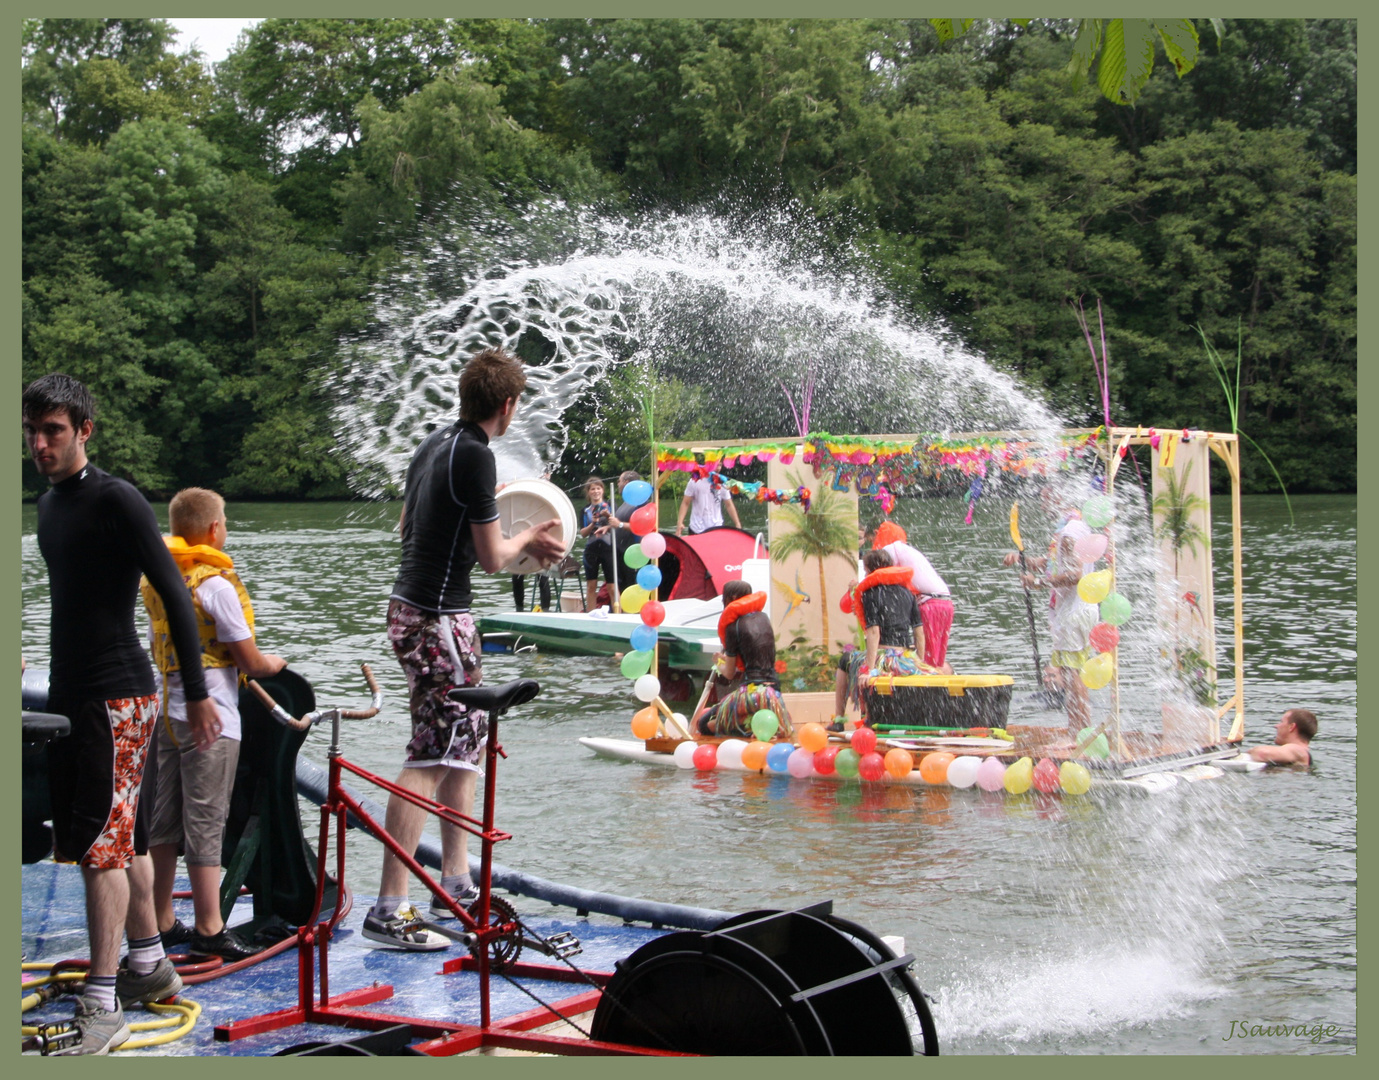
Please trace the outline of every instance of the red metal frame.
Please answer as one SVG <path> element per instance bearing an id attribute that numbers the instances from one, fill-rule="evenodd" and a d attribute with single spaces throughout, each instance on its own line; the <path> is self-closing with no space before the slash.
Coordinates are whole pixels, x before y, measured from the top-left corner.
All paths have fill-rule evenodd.
<path id="1" fill-rule="evenodd" d="M 331 1024 L 374 1031 L 404 1023 L 423 1041 L 415 1048 L 433 1056 L 449 1056 L 488 1047 L 570 1055 L 686 1056 L 671 1052 L 531 1031 L 596 1007 L 609 973 L 584 973 L 595 987 L 552 1004 L 493 1021 L 490 1014 L 490 943 L 520 928 L 514 923 L 491 924 L 492 846 L 512 836 L 494 827 L 497 759 L 505 755 L 497 740 L 498 716 L 491 713 L 485 758 L 486 778 L 482 820 L 477 820 L 444 805 L 404 789 L 344 759 L 335 743 L 331 750 L 327 798 L 321 807 L 316 893 L 312 913 L 297 932 L 299 989 L 297 1006 L 217 1026 L 213 1031 L 216 1041 L 230 1041 L 305 1023 Z M 393 987 L 377 985 L 332 996 L 329 987 L 328 942 L 343 913 L 339 904 L 329 920 L 321 920 L 332 817 L 336 820 L 336 881 L 344 884 L 346 818 L 351 813 L 436 895 L 446 901 L 467 932 L 475 934 L 477 957 L 465 956 L 444 963 L 441 974 L 478 970 L 481 1024 L 392 1015 L 358 1008 L 392 997 Z M 453 899 L 398 842 L 345 791 L 340 780 L 345 769 L 481 839 L 478 911 L 473 916 Z M 516 962 L 507 969 L 512 975 L 566 982 L 583 981 L 570 967 Z"/>

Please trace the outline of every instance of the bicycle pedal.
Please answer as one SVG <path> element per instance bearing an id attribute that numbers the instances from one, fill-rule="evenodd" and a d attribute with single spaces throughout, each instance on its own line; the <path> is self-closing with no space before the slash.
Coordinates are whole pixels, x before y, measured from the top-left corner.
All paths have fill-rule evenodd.
<path id="1" fill-rule="evenodd" d="M 582 953 L 582 944 L 569 930 L 552 935 L 545 940 L 550 949 L 550 955 L 562 960 Z"/>
<path id="2" fill-rule="evenodd" d="M 39 1025 L 33 1037 L 41 1056 L 47 1056 L 81 1040 L 81 1033 L 69 1020 Z"/>

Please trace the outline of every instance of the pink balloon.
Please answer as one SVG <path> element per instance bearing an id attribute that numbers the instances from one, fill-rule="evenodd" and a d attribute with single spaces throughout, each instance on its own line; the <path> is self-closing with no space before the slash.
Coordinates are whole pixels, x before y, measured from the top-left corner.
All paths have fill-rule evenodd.
<path id="1" fill-rule="evenodd" d="M 641 551 L 650 559 L 657 559 L 665 552 L 666 546 L 665 536 L 658 532 L 652 532 L 643 537 L 640 543 Z"/>
<path id="2" fill-rule="evenodd" d="M 1108 545 L 1108 539 L 1106 535 L 1101 533 L 1092 533 L 1077 540 L 1075 546 L 1075 551 L 1079 559 L 1086 563 L 1095 562 L 1105 553 Z"/>
<path id="3" fill-rule="evenodd" d="M 1050 758 L 1042 758 L 1034 768 L 1032 778 L 1033 785 L 1038 791 L 1048 794 L 1056 793 L 1060 789 L 1061 783 L 1058 767 Z"/>
<path id="4" fill-rule="evenodd" d="M 1091 528 L 1083 521 L 1079 518 L 1073 518 L 1062 527 L 1061 532 L 1063 535 L 1071 537 L 1076 541 L 1080 540 L 1092 534 Z"/>
<path id="5" fill-rule="evenodd" d="M 814 763 L 814 755 L 802 747 L 797 747 L 790 755 L 787 761 L 787 769 L 791 776 L 797 778 L 806 778 L 815 774 Z"/>
<path id="6" fill-rule="evenodd" d="M 1005 767 L 997 757 L 987 757 L 978 768 L 976 781 L 978 786 L 987 791 L 996 791 L 1002 789 L 1004 783 Z"/>

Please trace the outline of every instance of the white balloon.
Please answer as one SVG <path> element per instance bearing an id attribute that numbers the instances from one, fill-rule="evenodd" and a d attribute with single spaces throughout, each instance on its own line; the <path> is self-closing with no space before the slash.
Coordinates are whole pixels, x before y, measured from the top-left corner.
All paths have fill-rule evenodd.
<path id="1" fill-rule="evenodd" d="M 955 758 L 949 765 L 947 771 L 947 783 L 956 788 L 969 788 L 976 782 L 977 774 L 982 760 L 976 756 L 962 755 Z"/>
<path id="2" fill-rule="evenodd" d="M 675 763 L 680 769 L 694 769 L 693 757 L 698 745 L 694 740 L 687 740 L 678 744 L 675 749 L 673 755 Z"/>
<path id="3" fill-rule="evenodd" d="M 652 702 L 660 695 L 661 685 L 659 679 L 654 675 L 648 673 L 639 677 L 634 684 L 634 695 L 643 702 Z"/>
<path id="4" fill-rule="evenodd" d="M 717 758 L 717 768 L 740 770 L 744 768 L 742 761 L 742 754 L 748 744 L 744 740 L 736 739 L 728 739 L 718 745 Z"/>

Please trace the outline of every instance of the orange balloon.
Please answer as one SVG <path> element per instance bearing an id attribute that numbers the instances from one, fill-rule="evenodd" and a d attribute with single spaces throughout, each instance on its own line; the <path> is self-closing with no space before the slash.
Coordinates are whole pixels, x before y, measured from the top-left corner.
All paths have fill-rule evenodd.
<path id="1" fill-rule="evenodd" d="M 943 752 L 927 754 L 921 761 L 919 766 L 921 778 L 927 783 L 933 785 L 941 785 L 946 783 L 947 771 L 950 764 L 955 758 L 954 754 Z"/>
<path id="2" fill-rule="evenodd" d="M 884 763 L 886 771 L 890 776 L 896 779 L 901 779 L 908 775 L 914 768 L 913 756 L 906 750 L 899 748 L 892 748 L 885 754 Z"/>
<path id="3" fill-rule="evenodd" d="M 655 737 L 659 726 L 655 708 L 649 706 L 638 711 L 632 719 L 631 724 L 632 733 L 636 738 L 644 740 Z"/>
<path id="4" fill-rule="evenodd" d="M 759 741 L 750 742 L 743 750 L 741 759 L 744 768 L 750 771 L 759 771 L 765 767 L 767 758 L 770 748 L 770 744 Z"/>
<path id="5" fill-rule="evenodd" d="M 828 732 L 823 725 L 816 723 L 807 723 L 802 726 L 798 733 L 799 745 L 812 754 L 823 748 L 828 742 Z"/>

